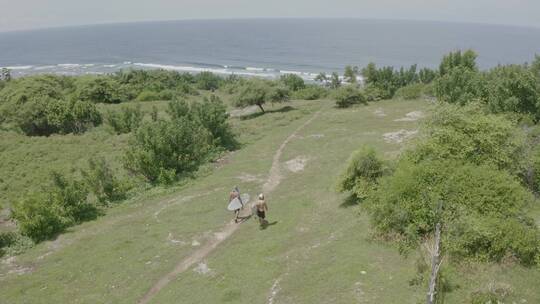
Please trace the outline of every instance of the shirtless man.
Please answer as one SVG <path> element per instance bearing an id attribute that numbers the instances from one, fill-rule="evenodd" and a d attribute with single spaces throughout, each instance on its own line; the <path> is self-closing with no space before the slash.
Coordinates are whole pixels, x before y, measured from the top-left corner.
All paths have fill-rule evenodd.
<path id="1" fill-rule="evenodd" d="M 258 197 L 258 202 L 256 203 L 257 217 L 258 215 L 260 225 L 262 226 L 267 223 L 266 222 L 265 217 L 266 217 L 266 213 L 268 210 L 268 208 L 263 194 L 261 192 Z"/>

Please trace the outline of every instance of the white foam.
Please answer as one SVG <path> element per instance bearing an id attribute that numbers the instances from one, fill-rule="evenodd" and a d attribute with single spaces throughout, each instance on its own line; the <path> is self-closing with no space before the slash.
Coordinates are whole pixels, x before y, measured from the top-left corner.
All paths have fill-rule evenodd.
<path id="1" fill-rule="evenodd" d="M 76 68 L 82 66 L 79 64 L 65 63 L 63 64 L 59 64 L 56 66 L 63 68 L 69 69 L 70 68 Z"/>
<path id="2" fill-rule="evenodd" d="M 41 70 L 52 69 L 56 67 L 52 65 L 47 65 L 45 66 L 39 66 L 34 68 L 34 70 Z"/>
<path id="3" fill-rule="evenodd" d="M 9 66 L 3 67 L 1 68 L 5 68 L 9 70 L 25 70 L 33 68 L 33 66 L 31 65 L 28 65 L 24 66 Z"/>
<path id="4" fill-rule="evenodd" d="M 260 72 L 267 70 L 263 68 L 251 67 L 246 67 L 245 69 L 248 71 L 262 71 Z"/>
<path id="5" fill-rule="evenodd" d="M 107 65 L 103 65 L 103 67 L 109 68 L 113 68 L 117 66 L 114 64 L 109 64 Z"/>

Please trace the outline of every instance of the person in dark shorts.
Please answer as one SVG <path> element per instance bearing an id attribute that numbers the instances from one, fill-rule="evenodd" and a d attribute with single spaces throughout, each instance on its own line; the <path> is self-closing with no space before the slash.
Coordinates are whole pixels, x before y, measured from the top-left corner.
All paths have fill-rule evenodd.
<path id="1" fill-rule="evenodd" d="M 258 202 L 256 203 L 257 217 L 259 218 L 259 222 L 261 226 L 262 226 L 267 223 L 265 217 L 266 219 L 266 212 L 268 212 L 268 208 L 266 203 L 264 195 L 261 192 L 258 197 Z"/>

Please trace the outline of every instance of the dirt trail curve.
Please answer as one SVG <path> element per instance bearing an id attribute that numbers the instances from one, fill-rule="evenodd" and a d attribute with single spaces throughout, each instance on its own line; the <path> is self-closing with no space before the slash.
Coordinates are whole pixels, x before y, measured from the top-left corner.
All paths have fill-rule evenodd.
<path id="1" fill-rule="evenodd" d="M 188 257 L 178 263 L 174 269 L 159 280 L 153 286 L 138 302 L 140 304 L 144 304 L 149 303 L 152 298 L 173 279 L 178 275 L 188 269 L 195 264 L 201 261 L 217 247 L 221 243 L 232 235 L 241 225 L 231 221 L 219 232 L 214 233 L 214 237 L 208 242 L 202 246 Z M 263 192 L 267 194 L 273 191 L 278 186 L 281 181 L 282 177 L 280 170 L 280 159 L 283 151 L 286 146 L 297 134 L 300 131 L 318 117 L 322 110 L 319 110 L 309 119 L 301 125 L 285 139 L 273 156 L 273 161 L 267 179 L 262 187 Z"/>

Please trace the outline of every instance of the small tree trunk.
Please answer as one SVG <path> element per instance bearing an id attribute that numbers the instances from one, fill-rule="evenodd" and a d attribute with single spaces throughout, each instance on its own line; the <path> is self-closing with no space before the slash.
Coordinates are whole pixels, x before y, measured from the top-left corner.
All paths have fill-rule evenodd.
<path id="1" fill-rule="evenodd" d="M 432 256 L 431 275 L 429 282 L 429 289 L 427 295 L 427 304 L 431 304 L 435 303 L 436 289 L 436 285 L 438 273 L 440 266 L 440 233 L 441 235 L 440 227 L 440 223 L 436 223 L 435 240 L 435 249 Z"/>
<path id="2" fill-rule="evenodd" d="M 257 104 L 259 108 L 260 108 L 263 113 L 265 113 L 265 111 L 262 105 L 263 104 Z"/>

